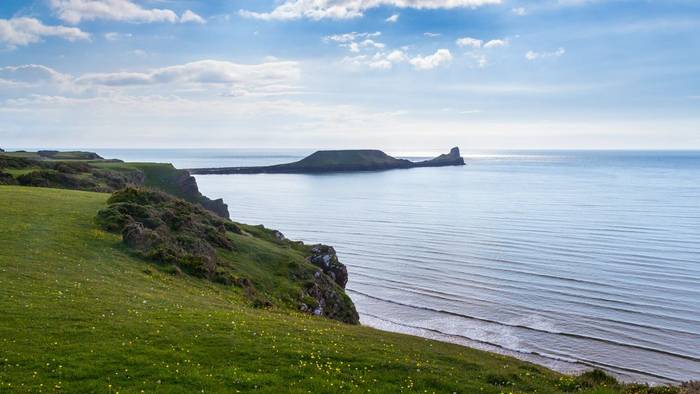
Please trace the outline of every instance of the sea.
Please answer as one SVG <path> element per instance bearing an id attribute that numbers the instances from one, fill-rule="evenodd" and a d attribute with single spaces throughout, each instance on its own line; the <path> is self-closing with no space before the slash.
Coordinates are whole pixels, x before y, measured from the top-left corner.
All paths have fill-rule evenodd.
<path id="1" fill-rule="evenodd" d="M 700 378 L 700 151 L 463 151 L 466 166 L 316 175 L 196 175 L 201 192 L 212 198 L 223 197 L 234 220 L 281 230 L 290 239 L 333 245 L 349 272 L 347 291 L 356 304 L 363 325 L 440 340 L 513 356 L 571 374 L 594 367 L 604 369 L 624 380 L 659 384 Z M 104 156 L 133 161 L 171 162 L 178 168 L 215 167 L 276 164 L 298 160 L 313 150 L 96 150 Z M 387 152 L 417 161 L 441 152 Z"/>

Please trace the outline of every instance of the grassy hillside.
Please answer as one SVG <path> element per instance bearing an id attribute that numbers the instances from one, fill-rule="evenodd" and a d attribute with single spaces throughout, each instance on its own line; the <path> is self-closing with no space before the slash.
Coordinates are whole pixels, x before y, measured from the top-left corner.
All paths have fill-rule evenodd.
<path id="1" fill-rule="evenodd" d="M 177 169 L 170 163 L 125 163 L 119 160 L 105 160 L 95 153 L 89 152 L 66 152 L 50 151 L 22 152 L 0 152 L 0 185 L 8 185 L 19 184 L 25 186 L 32 186 L 103 192 L 112 192 L 128 186 L 143 186 L 160 190 L 190 202 L 198 204 L 222 217 L 229 218 L 228 206 L 220 199 L 212 200 L 200 193 L 195 180 L 187 171 Z"/>
<path id="2" fill-rule="evenodd" d="M 574 379 L 513 359 L 443 343 L 344 324 L 283 309 L 253 309 L 241 289 L 187 276 L 174 276 L 131 254 L 121 242 L 121 237 L 101 230 L 94 222 L 96 211 L 105 208 L 108 194 L 0 185 L 0 369 L 0 392 L 234 392 L 238 391 L 285 392 L 445 392 L 478 393 L 525 392 L 552 393 L 571 391 L 594 393 L 649 392 L 645 387 L 622 387 L 597 373 Z M 275 245 L 258 239 L 260 246 L 275 251 Z"/>
<path id="3" fill-rule="evenodd" d="M 396 159 L 378 150 L 337 150 L 335 151 L 318 151 L 307 157 L 295 163 L 290 164 L 290 166 L 315 167 L 329 167 L 341 165 L 371 165 L 398 164 L 405 163 L 405 160 Z"/>

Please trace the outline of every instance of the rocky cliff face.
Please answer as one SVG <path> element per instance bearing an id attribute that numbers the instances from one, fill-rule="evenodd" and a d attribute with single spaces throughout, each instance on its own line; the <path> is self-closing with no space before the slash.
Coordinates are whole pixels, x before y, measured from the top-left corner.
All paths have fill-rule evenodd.
<path id="1" fill-rule="evenodd" d="M 227 204 L 224 203 L 223 199 L 217 199 L 213 200 L 201 194 L 199 190 L 195 178 L 189 174 L 189 172 L 182 170 L 174 170 L 179 172 L 175 180 L 177 187 L 180 191 L 178 196 L 190 202 L 197 202 L 205 208 L 221 217 L 228 219 L 230 216 Z"/>
<path id="2" fill-rule="evenodd" d="M 310 253 L 309 262 L 321 269 L 314 274 L 314 285 L 307 288 L 306 295 L 316 300 L 314 305 L 301 304 L 300 310 L 307 311 L 319 316 L 323 316 L 349 323 L 355 324 L 359 323 L 359 316 L 352 302 L 344 291 L 338 289 L 344 290 L 348 280 L 347 268 L 339 261 L 335 249 L 326 245 L 318 244 L 310 247 Z M 329 283 L 329 278 L 334 283 Z"/>
<path id="3" fill-rule="evenodd" d="M 457 165 L 465 165 L 465 161 L 461 156 L 460 151 L 458 147 L 453 147 L 448 154 L 443 154 L 433 159 L 421 162 L 414 163 L 414 167 L 435 167 Z"/>

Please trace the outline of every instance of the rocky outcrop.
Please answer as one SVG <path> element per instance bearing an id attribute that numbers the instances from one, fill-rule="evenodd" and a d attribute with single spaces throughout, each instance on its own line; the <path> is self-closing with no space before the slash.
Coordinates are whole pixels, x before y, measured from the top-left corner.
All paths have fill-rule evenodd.
<path id="1" fill-rule="evenodd" d="M 323 272 L 334 280 L 340 287 L 344 289 L 348 280 L 348 275 L 346 266 L 339 262 L 335 249 L 330 246 L 320 244 L 311 246 L 311 255 L 308 260 L 313 264 L 322 269 Z"/>
<path id="2" fill-rule="evenodd" d="M 197 203 L 204 207 L 206 209 L 223 218 L 229 219 L 230 217 L 227 204 L 224 203 L 223 199 L 217 199 L 213 200 L 201 194 L 198 188 L 196 180 L 187 170 L 180 170 L 173 168 L 172 170 L 175 175 L 173 181 L 175 185 L 171 190 L 173 194 L 190 202 Z"/>
<path id="3" fill-rule="evenodd" d="M 359 324 L 359 316 L 352 301 L 342 289 L 328 276 L 320 270 L 314 274 L 314 278 L 312 282 L 308 282 L 299 309 L 304 312 L 311 313 L 317 316 L 322 316 L 350 324 Z"/>
<path id="4" fill-rule="evenodd" d="M 379 150 L 348 150 L 318 151 L 297 162 L 268 166 L 252 167 L 202 168 L 188 170 L 192 174 L 249 174 L 272 173 L 319 173 L 342 172 L 375 171 L 424 167 L 458 166 L 466 164 L 460 155 L 459 148 L 455 147 L 447 154 L 441 155 L 431 160 L 416 162 L 392 157 Z"/>
<path id="5" fill-rule="evenodd" d="M 435 167 L 457 165 L 465 165 L 464 159 L 461 156 L 460 151 L 458 147 L 453 147 L 448 154 L 444 154 L 430 160 L 415 163 L 413 167 Z"/>
<path id="6" fill-rule="evenodd" d="M 314 281 L 306 289 L 304 298 L 307 302 L 300 305 L 302 311 L 309 312 L 319 316 L 324 316 L 352 324 L 359 324 L 359 316 L 352 302 L 344 291 L 348 278 L 346 266 L 340 263 L 334 248 L 326 245 L 319 244 L 310 246 L 310 255 L 307 260 L 320 269 L 314 273 Z"/>

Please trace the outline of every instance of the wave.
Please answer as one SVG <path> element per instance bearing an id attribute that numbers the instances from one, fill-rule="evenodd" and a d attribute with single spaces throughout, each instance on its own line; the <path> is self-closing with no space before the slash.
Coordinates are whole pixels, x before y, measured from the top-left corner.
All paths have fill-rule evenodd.
<path id="1" fill-rule="evenodd" d="M 388 318 L 365 312 L 363 315 L 404 327 L 432 332 L 444 337 L 460 338 L 510 352 L 517 357 L 517 354 L 531 355 L 569 364 L 578 364 L 593 368 L 603 369 L 615 373 L 623 372 L 660 379 L 673 383 L 679 383 L 682 381 L 671 377 L 631 368 L 628 368 L 616 365 L 608 364 L 592 360 L 572 358 L 566 356 L 543 352 L 525 350 L 516 348 L 512 348 L 495 343 L 458 334 L 445 332 L 435 328 L 413 325 L 403 322 L 392 320 Z"/>
<path id="2" fill-rule="evenodd" d="M 515 328 L 547 334 L 556 335 L 599 342 L 617 346 L 646 351 L 692 361 L 700 362 L 700 357 L 671 352 L 659 349 L 602 338 L 584 335 L 580 334 L 542 329 L 520 324 L 514 324 L 491 319 L 468 315 L 441 309 L 409 304 L 374 296 L 357 290 L 348 289 L 348 292 L 358 294 L 368 298 L 401 306 L 449 315 L 467 319 L 475 320 L 502 326 Z"/>

